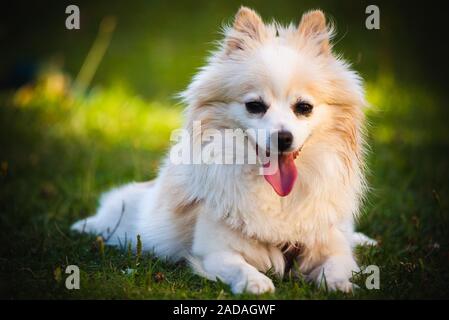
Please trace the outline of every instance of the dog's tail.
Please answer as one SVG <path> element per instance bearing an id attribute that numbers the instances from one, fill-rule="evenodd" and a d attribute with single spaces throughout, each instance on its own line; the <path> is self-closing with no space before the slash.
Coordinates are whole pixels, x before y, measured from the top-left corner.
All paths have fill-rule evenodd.
<path id="1" fill-rule="evenodd" d="M 153 184 L 151 181 L 144 183 L 131 183 L 112 190 L 102 195 L 100 199 L 99 209 L 95 215 L 79 221 L 72 225 L 71 229 L 76 231 L 96 234 L 101 235 L 108 244 L 113 245 L 126 246 L 130 241 L 135 243 L 137 236 L 137 224 L 140 204 L 146 193 L 150 192 Z"/>

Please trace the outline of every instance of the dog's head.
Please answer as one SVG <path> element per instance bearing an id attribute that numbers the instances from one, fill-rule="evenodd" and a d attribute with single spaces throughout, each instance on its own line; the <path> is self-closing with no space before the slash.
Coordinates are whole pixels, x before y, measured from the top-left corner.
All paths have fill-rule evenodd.
<path id="1" fill-rule="evenodd" d="M 190 120 L 200 120 L 211 128 L 240 128 L 254 132 L 261 129 L 270 132 L 270 137 L 276 137 L 277 155 L 279 155 L 279 170 L 266 177 L 278 194 L 282 196 L 287 195 L 291 190 L 296 177 L 295 157 L 302 148 L 310 142 L 312 136 L 323 136 L 326 131 L 333 136 L 341 134 L 343 140 L 353 139 L 345 142 L 357 148 L 358 120 L 361 116 L 359 107 L 364 104 L 363 93 L 358 76 L 348 68 L 346 63 L 334 56 L 331 50 L 332 29 L 326 23 L 324 14 L 318 10 L 304 14 L 299 24 L 284 27 L 276 23 L 265 24 L 256 12 L 243 6 L 236 15 L 233 26 L 225 29 L 225 36 L 218 51 L 213 54 L 208 63 L 195 77 L 188 89 L 182 95 L 189 105 Z M 265 145 L 258 144 L 259 149 L 266 151 Z M 336 138 L 329 137 L 329 145 Z M 255 137 L 250 137 L 254 142 Z"/>

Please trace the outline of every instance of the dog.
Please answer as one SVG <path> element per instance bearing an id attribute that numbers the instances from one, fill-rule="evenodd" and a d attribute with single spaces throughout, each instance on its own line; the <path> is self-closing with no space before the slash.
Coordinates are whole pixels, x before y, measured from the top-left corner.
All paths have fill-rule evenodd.
<path id="1" fill-rule="evenodd" d="M 287 252 L 297 266 L 296 271 L 319 286 L 326 285 L 329 290 L 352 291 L 352 272 L 360 272 L 352 250 L 357 245 L 374 245 L 375 241 L 355 231 L 354 225 L 367 190 L 364 174 L 366 149 L 364 109 L 366 105 L 362 80 L 347 63 L 333 53 L 331 43 L 333 31 L 321 10 L 305 12 L 298 25 L 265 24 L 256 12 L 241 6 L 231 26 L 224 28 L 224 39 L 181 96 L 186 105 L 184 130 L 196 138 L 209 128 L 221 133 L 226 129 L 261 130 L 269 131 L 270 147 L 248 134 L 243 137 L 258 157 L 262 155 L 277 162 L 270 174 L 265 172 L 266 164 L 218 164 L 214 163 L 176 164 L 167 156 L 155 180 L 144 183 L 132 183 L 115 189 L 103 195 L 96 215 L 75 223 L 71 229 L 103 235 L 109 245 L 120 245 L 139 236 L 144 247 L 159 257 L 173 261 L 188 260 L 194 271 L 211 280 L 219 279 L 229 285 L 233 293 L 261 294 L 275 290 L 272 280 L 265 274 L 270 271 L 281 276 L 285 273 Z M 173 144 L 171 150 L 186 145 L 186 141 Z M 195 130 L 195 122 L 201 122 L 201 130 Z"/>

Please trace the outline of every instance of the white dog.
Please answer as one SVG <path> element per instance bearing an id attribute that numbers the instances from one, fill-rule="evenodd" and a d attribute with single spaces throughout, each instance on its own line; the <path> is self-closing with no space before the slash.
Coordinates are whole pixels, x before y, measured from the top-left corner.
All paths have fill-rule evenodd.
<path id="1" fill-rule="evenodd" d="M 156 180 L 146 183 L 133 183 L 113 190 L 102 196 L 97 214 L 74 224 L 72 229 L 105 235 L 109 244 L 114 245 L 135 240 L 139 234 L 144 248 L 173 261 L 187 258 L 197 272 L 211 279 L 218 279 L 230 285 L 234 293 L 248 292 L 256 294 L 274 291 L 273 282 L 263 273 L 270 269 L 282 276 L 285 266 L 284 250 L 289 247 L 302 248 L 295 258 L 301 272 L 319 285 L 326 281 L 328 289 L 348 292 L 353 288 L 349 278 L 358 267 L 353 254 L 354 245 L 376 242 L 354 231 L 354 221 L 358 214 L 365 187 L 364 172 L 364 93 L 359 76 L 343 61 L 332 53 L 330 42 L 332 31 L 326 24 L 324 14 L 319 10 L 305 13 L 299 24 L 285 27 L 275 23 L 266 25 L 253 10 L 243 7 L 236 14 L 233 26 L 226 29 L 224 40 L 182 95 L 187 107 L 184 129 L 195 137 L 202 134 L 193 129 L 194 121 L 201 121 L 202 130 L 211 129 L 221 132 L 226 129 L 263 130 L 277 133 L 277 151 L 258 144 L 252 135 L 245 135 L 246 142 L 260 153 L 276 157 L 279 166 L 270 174 L 260 175 L 260 164 L 174 164 L 168 156 Z"/>

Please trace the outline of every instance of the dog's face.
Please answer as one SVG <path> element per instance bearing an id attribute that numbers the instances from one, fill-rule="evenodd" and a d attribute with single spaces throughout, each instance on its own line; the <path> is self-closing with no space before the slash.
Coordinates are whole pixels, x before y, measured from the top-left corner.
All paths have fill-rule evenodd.
<path id="1" fill-rule="evenodd" d="M 277 193 L 283 196 L 290 192 L 296 177 L 294 158 L 313 134 L 323 128 L 336 127 L 338 119 L 354 117 L 347 105 L 363 105 L 363 95 L 357 75 L 349 70 L 346 64 L 333 56 L 329 41 L 332 33 L 326 25 L 324 14 L 320 11 L 313 11 L 305 14 L 298 26 L 283 27 L 277 24 L 266 25 L 255 12 L 247 8 L 241 8 L 237 14 L 232 28 L 227 29 L 225 38 L 219 51 L 212 56 L 209 62 L 196 77 L 184 95 L 192 110 L 195 118 L 209 123 L 214 127 L 240 128 L 247 131 L 251 142 L 257 142 L 258 149 L 266 151 L 268 145 L 277 147 L 275 151 L 279 156 L 279 170 L 271 177 L 266 177 Z M 252 134 L 258 132 L 263 129 L 275 142 L 261 144 Z"/>
<path id="2" fill-rule="evenodd" d="M 326 107 L 315 93 L 314 87 L 319 85 L 319 81 L 316 76 L 318 70 L 313 64 L 312 59 L 284 43 L 281 38 L 275 38 L 272 42 L 266 43 L 255 51 L 246 53 L 239 65 L 241 74 L 239 81 L 232 82 L 233 88 L 230 92 L 233 96 L 232 101 L 229 105 L 229 115 L 238 126 L 247 129 L 249 133 L 258 132 L 257 130 L 264 130 L 272 137 L 277 133 L 278 143 L 274 142 L 271 146 L 277 147 L 278 151 L 286 153 L 299 151 L 313 130 L 325 117 Z M 259 148 L 263 149 L 270 144 L 259 143 Z"/>

